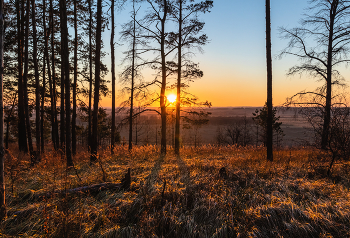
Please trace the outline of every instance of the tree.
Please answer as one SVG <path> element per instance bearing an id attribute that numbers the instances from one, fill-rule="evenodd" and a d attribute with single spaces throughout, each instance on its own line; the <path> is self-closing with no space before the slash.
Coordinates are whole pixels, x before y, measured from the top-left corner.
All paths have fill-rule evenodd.
<path id="1" fill-rule="evenodd" d="M 66 54 L 68 54 L 69 53 L 64 51 L 67 50 L 68 52 L 68 29 L 66 34 L 67 21 L 66 2 L 67 1 L 59 0 L 60 17 L 61 45 L 60 49 L 61 59 L 61 72 L 60 92 L 61 96 L 60 101 L 60 146 L 62 151 L 66 150 L 65 149 L 66 139 L 65 133 L 66 135 L 67 133 L 65 130 L 65 90 L 66 76 L 67 76 L 65 72 L 66 61 Z"/>
<path id="2" fill-rule="evenodd" d="M 140 87 L 145 88 L 154 84 L 160 85 L 160 93 L 158 98 L 160 102 L 160 113 L 158 112 L 161 116 L 161 154 L 166 154 L 166 122 L 167 118 L 166 105 L 166 98 L 165 93 L 167 85 L 168 68 L 167 65 L 166 58 L 174 49 L 174 48 L 167 51 L 167 36 L 168 34 L 165 30 L 168 15 L 169 11 L 168 0 L 158 0 L 156 1 L 146 0 L 149 5 L 150 10 L 147 15 L 140 20 L 138 20 L 134 16 L 132 21 L 129 24 L 129 29 L 122 32 L 122 35 L 129 36 L 132 40 L 132 49 L 127 54 L 126 58 L 130 57 L 132 59 L 139 58 L 139 55 L 144 53 L 151 52 L 155 53 L 157 57 L 150 61 L 145 61 L 137 65 L 137 67 L 148 65 L 153 69 L 158 71 L 157 77 L 160 76 L 161 80 L 156 79 L 152 82 L 146 84 Z M 131 67 L 128 68 L 122 73 L 127 76 L 130 73 L 132 81 L 136 77 L 135 73 L 136 69 L 135 60 Z M 142 53 L 136 53 L 136 46 L 137 42 L 136 38 L 143 38 L 147 40 L 141 43 L 145 48 L 137 50 Z M 136 37 L 135 32 L 136 28 L 139 28 L 145 32 Z M 129 129 L 129 138 L 132 138 L 132 122 L 130 122 Z M 131 91 L 133 94 L 131 98 L 133 100 L 135 87 L 132 82 L 132 89 Z M 131 109 L 129 117 L 134 117 Z M 155 46 L 151 45 L 151 41 L 155 41 Z M 134 8 L 133 15 L 135 16 L 136 12 Z M 129 147 L 131 149 L 131 143 Z"/>
<path id="3" fill-rule="evenodd" d="M 134 96 L 135 76 L 135 63 L 136 51 L 135 53 L 136 47 L 136 16 L 135 5 L 135 1 L 133 1 L 133 19 L 132 24 L 133 22 L 132 31 L 132 57 L 131 76 L 131 83 L 130 94 L 131 92 L 130 98 L 130 102 L 129 121 L 129 152 L 132 148 L 132 133 L 133 129 L 132 128 L 133 124 L 133 120 L 134 100 Z"/>
<path id="4" fill-rule="evenodd" d="M 337 66 L 350 62 L 347 58 L 349 51 L 347 46 L 350 40 L 348 30 L 350 26 L 348 19 L 349 14 L 350 2 L 346 0 L 332 0 L 328 1 L 322 0 L 311 0 L 311 6 L 308 10 L 309 14 L 301 21 L 302 26 L 289 30 L 282 27 L 281 32 L 284 38 L 289 39 L 289 43 L 285 50 L 280 55 L 292 55 L 297 57 L 302 63 L 289 69 L 288 75 L 301 74 L 305 73 L 325 83 L 324 86 L 313 92 L 301 92 L 290 98 L 287 104 L 301 106 L 305 105 L 314 106 L 321 106 L 323 109 L 322 114 L 322 130 L 320 148 L 327 149 L 328 145 L 329 131 L 331 119 L 332 95 L 335 86 L 340 84 L 341 78 L 340 73 L 336 69 Z M 306 101 L 300 101 L 305 95 L 312 100 Z M 316 98 L 322 98 L 321 101 Z"/>
<path id="5" fill-rule="evenodd" d="M 45 143 L 44 136 L 44 113 L 45 105 L 46 85 L 46 60 L 49 64 L 48 57 L 48 37 L 46 25 L 46 0 L 43 0 L 42 4 L 43 12 L 43 25 L 44 39 L 45 37 L 44 43 L 44 47 L 43 66 L 43 73 L 41 99 L 41 118 L 40 122 L 41 142 L 41 152 L 44 152 Z M 50 71 L 50 67 L 48 67 L 48 71 Z M 50 89 L 50 93 L 51 95 L 51 91 Z M 52 111 L 51 114 L 53 115 Z M 51 77 L 51 76 L 52 75 L 48 76 Z"/>
<path id="6" fill-rule="evenodd" d="M 226 140 L 229 144 L 242 146 L 246 146 L 250 144 L 252 144 L 252 137 L 251 132 L 253 128 L 252 127 L 253 120 L 252 119 L 245 116 L 243 117 L 238 117 L 234 118 L 230 124 L 224 128 L 225 135 L 220 135 L 220 129 L 217 136 L 218 142 L 222 143 Z M 229 140 L 225 139 L 228 138 Z"/>
<path id="7" fill-rule="evenodd" d="M 32 4 L 32 18 L 33 38 L 33 59 L 35 75 L 35 96 L 36 108 L 35 106 L 36 116 L 35 124 L 36 130 L 36 150 L 40 153 L 40 140 L 41 135 L 40 130 L 40 96 L 39 77 L 39 73 L 37 55 L 37 40 L 36 19 L 36 14 L 35 0 L 31 0 Z"/>
<path id="8" fill-rule="evenodd" d="M 92 131 L 91 133 L 92 125 L 92 95 L 93 77 L 93 65 L 92 50 L 93 52 L 92 43 L 92 39 L 93 35 L 92 30 L 93 32 L 92 25 L 93 18 L 92 10 L 92 6 L 93 0 L 88 0 L 89 16 L 89 75 L 89 100 L 88 105 L 89 103 L 88 116 L 88 150 L 91 151 L 92 143 Z"/>
<path id="9" fill-rule="evenodd" d="M 69 71 L 70 67 L 69 62 L 68 34 L 67 21 L 67 17 L 66 0 L 60 0 L 61 22 L 61 64 L 62 64 L 61 68 L 63 71 L 60 76 L 65 78 L 60 80 L 65 85 L 65 91 L 61 84 L 61 98 L 61 103 L 64 102 L 62 99 L 65 95 L 65 106 L 66 114 L 64 118 L 64 112 L 61 112 L 61 116 L 63 115 L 61 119 L 61 128 L 65 133 L 65 140 L 61 139 L 62 145 L 65 145 L 65 150 L 67 162 L 67 167 L 73 166 L 73 163 L 71 151 L 71 123 L 70 118 L 71 120 L 70 101 L 70 87 L 71 83 L 70 82 Z M 61 104 L 61 110 L 63 110 L 64 104 Z M 65 121 L 65 126 L 63 125 Z"/>
<path id="10" fill-rule="evenodd" d="M 100 84 L 100 68 L 101 46 L 101 36 L 102 26 L 101 19 L 102 9 L 102 5 L 101 0 L 97 0 L 97 20 L 96 39 L 96 43 L 95 64 L 95 84 L 94 101 L 93 122 L 92 139 L 91 150 L 91 154 L 90 161 L 94 163 L 97 159 L 97 150 L 98 146 L 97 142 L 98 126 L 98 106 L 99 102 Z"/>
<path id="11" fill-rule="evenodd" d="M 160 92 L 161 126 L 161 154 L 166 154 L 166 144 L 167 146 L 166 137 L 166 122 L 167 118 L 166 105 L 166 98 L 165 94 L 167 81 L 167 66 L 166 57 L 172 51 L 166 52 L 166 41 L 167 33 L 165 30 L 165 24 L 167 20 L 169 8 L 168 5 L 168 0 L 159 0 L 155 1 L 147 0 L 150 5 L 151 11 L 145 18 L 148 24 L 156 24 L 154 31 L 149 27 L 145 27 L 145 26 L 137 22 L 139 26 L 147 31 L 146 37 L 154 40 L 159 43 L 159 47 L 155 51 L 159 53 L 159 58 L 153 61 L 157 66 L 154 68 L 159 69 L 160 67 L 161 80 L 160 85 L 161 89 Z"/>
<path id="12" fill-rule="evenodd" d="M 76 111 L 77 101 L 76 103 L 77 97 L 77 86 L 78 74 L 77 76 L 78 60 L 78 41 L 77 12 L 77 0 L 74 0 L 74 30 L 75 34 L 74 43 L 74 73 L 73 92 L 73 106 L 72 125 L 72 152 L 74 156 L 76 153 L 76 119 L 77 115 Z"/>
<path id="13" fill-rule="evenodd" d="M 51 94 L 51 105 L 53 117 L 52 124 L 53 124 L 52 133 L 52 137 L 56 139 L 53 140 L 55 149 L 59 149 L 59 133 L 58 126 L 57 113 L 56 98 L 57 100 L 56 93 L 56 77 L 55 56 L 55 49 L 54 45 L 55 39 L 55 26 L 54 28 L 55 21 L 53 5 L 53 0 L 50 0 L 50 13 L 51 41 L 51 54 L 52 74 L 52 90 L 50 94 Z"/>
<path id="14" fill-rule="evenodd" d="M 206 35 L 196 36 L 202 30 L 204 23 L 198 21 L 196 14 L 201 11 L 206 12 L 212 5 L 212 1 L 204 1 L 200 3 L 185 5 L 184 9 L 181 5 L 177 6 L 175 2 L 164 0 L 155 1 L 147 0 L 150 6 L 150 10 L 148 14 L 140 20 L 135 20 L 138 26 L 143 32 L 136 37 L 134 31 L 135 27 L 131 24 L 129 34 L 133 40 L 143 38 L 145 42 L 141 41 L 142 49 L 136 49 L 133 45 L 130 56 L 133 59 L 140 59 L 140 54 L 152 52 L 158 55 L 153 60 L 140 63 L 131 70 L 131 74 L 135 72 L 135 68 L 140 66 L 151 65 L 151 68 L 158 71 L 157 77 L 154 81 L 147 84 L 148 85 L 156 84 L 160 86 L 160 91 L 159 95 L 160 107 L 161 123 L 161 153 L 165 155 L 167 142 L 166 136 L 167 118 L 167 100 L 165 94 L 168 82 L 166 77 L 176 73 L 180 82 L 178 83 L 179 91 L 188 85 L 183 82 L 184 78 L 190 81 L 194 78 L 203 76 L 203 72 L 198 69 L 198 65 L 191 62 L 183 56 L 190 52 L 181 53 L 183 49 L 187 49 L 205 44 L 207 40 Z M 181 39 L 179 42 L 179 32 L 167 32 L 166 28 L 171 20 L 178 22 L 180 19 Z M 177 63 L 167 60 L 175 50 L 181 48 L 179 53 L 181 64 L 180 70 Z M 185 14 L 183 19 L 179 15 L 179 10 L 181 10 L 181 14 Z M 180 124 L 179 118 L 181 114 L 178 114 L 178 128 Z M 131 134 L 130 126 L 129 128 L 129 134 Z M 132 93 L 134 88 L 132 83 Z M 134 51 L 139 52 L 134 54 Z M 186 1 L 182 1 L 184 4 Z"/>
<path id="15" fill-rule="evenodd" d="M 202 110 L 191 110 L 186 112 L 186 114 L 188 115 L 184 116 L 184 121 L 188 124 L 184 124 L 183 127 L 186 129 L 193 129 L 193 132 L 191 133 L 193 137 L 193 138 L 190 139 L 194 142 L 195 147 L 197 147 L 199 143 L 199 130 L 203 125 L 208 124 L 209 120 L 208 118 L 211 114 L 210 112 L 206 112 Z"/>
<path id="16" fill-rule="evenodd" d="M 160 44 L 161 66 L 162 79 L 161 86 L 160 101 L 161 113 L 161 119 L 162 123 L 161 132 L 161 154 L 166 154 L 166 144 L 167 146 L 166 139 L 166 105 L 165 94 L 167 78 L 166 66 L 165 39 L 166 41 L 165 23 L 167 19 L 168 8 L 167 4 L 167 0 L 163 0 L 162 10 L 163 12 L 163 16 L 161 16 L 160 11 L 156 13 L 158 19 L 159 19 L 161 26 L 159 34 L 160 38 Z M 150 2 L 150 0 L 147 1 Z"/>
<path id="17" fill-rule="evenodd" d="M 273 114 L 272 93 L 272 66 L 271 45 L 271 27 L 270 6 L 270 0 L 266 0 L 266 46 L 267 68 L 267 135 L 266 133 L 267 139 L 267 158 L 269 161 L 273 161 Z"/>
<path id="18" fill-rule="evenodd" d="M 195 78 L 196 77 L 202 77 L 203 73 L 198 68 L 192 67 L 187 67 L 194 64 L 188 60 L 185 56 L 189 52 L 183 52 L 186 50 L 192 50 L 192 48 L 201 46 L 207 43 L 207 37 L 205 34 L 198 36 L 198 35 L 203 29 L 205 23 L 198 21 L 198 13 L 200 12 L 207 13 L 213 6 L 213 1 L 208 1 L 208 0 L 197 3 L 192 3 L 195 1 L 178 0 L 170 6 L 172 9 L 171 14 L 178 26 L 178 33 L 170 32 L 170 44 L 173 44 L 177 49 L 177 55 L 178 59 L 177 64 L 177 80 L 176 87 L 177 91 L 176 110 L 175 135 L 175 153 L 179 155 L 180 141 L 180 120 L 181 98 L 181 90 L 184 85 L 183 79 L 187 77 Z"/>
<path id="19" fill-rule="evenodd" d="M 27 142 L 25 115 L 24 102 L 25 102 L 24 98 L 23 73 L 23 42 L 24 20 L 24 0 L 16 0 L 17 23 L 18 44 L 17 47 L 18 53 L 17 51 L 18 63 L 18 118 L 19 116 L 18 125 L 18 140 L 19 150 L 26 152 L 28 151 Z"/>
<path id="20" fill-rule="evenodd" d="M 350 157 L 350 109 L 345 105 L 342 107 L 332 107 L 332 119 L 330 123 L 330 127 L 328 143 L 328 148 L 331 153 L 332 157 L 327 173 L 327 177 L 331 175 L 332 166 L 336 160 L 342 160 L 349 161 Z"/>
<path id="21" fill-rule="evenodd" d="M 47 63 L 47 71 L 49 84 L 50 102 L 50 106 L 51 112 L 50 110 L 51 130 L 51 137 L 54 148 L 56 151 L 58 148 L 58 139 L 56 139 L 56 125 L 57 121 L 56 112 L 56 107 L 55 88 L 53 83 L 54 75 L 51 74 L 51 69 L 49 55 L 49 48 L 48 50 L 49 41 L 48 41 L 50 33 L 51 25 L 51 13 L 50 16 L 49 29 L 47 29 L 46 22 L 46 0 L 43 0 L 43 27 L 45 39 L 44 42 L 44 48 L 43 71 L 43 75 L 42 98 L 42 108 L 41 117 L 42 115 L 41 124 L 41 139 L 44 135 L 43 127 L 44 129 L 44 109 L 46 89 L 45 83 L 46 84 L 45 80 L 46 72 L 45 63 Z M 42 138 L 42 150 L 44 150 L 44 141 Z M 54 53 L 51 57 L 54 58 Z M 53 66 L 54 64 L 53 60 L 52 62 Z M 53 39 L 53 32 L 52 37 Z M 52 29 L 53 31 L 53 26 Z"/>
<path id="22" fill-rule="evenodd" d="M 254 114 L 253 112 L 253 120 L 262 128 L 263 132 L 262 137 L 264 146 L 267 146 L 267 136 L 266 136 L 268 132 L 268 107 L 266 102 L 264 106 L 264 107 L 259 110 L 257 108 Z M 279 134 L 280 138 L 284 136 L 283 131 L 281 128 L 282 122 L 278 122 L 280 118 L 278 115 L 278 117 L 276 116 L 277 110 L 277 108 L 273 108 L 272 113 L 272 127 L 274 131 L 276 136 Z"/>
<path id="23" fill-rule="evenodd" d="M 116 130 L 115 123 L 115 76 L 115 56 L 114 37 L 115 24 L 114 21 L 114 6 L 115 0 L 111 0 L 111 18 L 112 22 L 111 31 L 111 38 L 110 42 L 111 50 L 111 64 L 112 84 L 112 119 L 111 138 L 111 151 L 112 155 L 114 153 L 115 135 L 115 128 Z"/>
<path id="24" fill-rule="evenodd" d="M 4 157 L 5 153 L 4 148 L 4 127 L 3 94 L 3 80 L 4 66 L 3 62 L 4 48 L 4 37 L 5 33 L 4 26 L 4 1 L 2 0 L 0 2 L 0 109 L 1 107 L 0 114 L 0 221 L 4 219 L 6 216 L 6 211 L 5 192 L 5 188 L 4 165 Z"/>
<path id="25" fill-rule="evenodd" d="M 137 75 L 136 62 L 136 58 L 140 56 L 136 53 L 136 47 L 139 42 L 139 37 L 136 35 L 140 34 L 139 29 L 136 25 L 137 20 L 136 19 L 137 12 L 135 8 L 135 0 L 133 0 L 132 20 L 129 22 L 123 25 L 123 30 L 121 33 L 121 39 L 131 42 L 130 47 L 131 49 L 123 53 L 127 56 L 125 56 L 124 61 L 131 61 L 131 65 L 127 65 L 125 70 L 123 71 L 121 75 L 125 83 L 130 83 L 131 84 L 129 89 L 130 93 L 129 104 L 129 129 L 128 148 L 129 152 L 132 148 L 133 142 L 133 125 L 134 109 L 135 87 L 135 79 Z"/>
<path id="26" fill-rule="evenodd" d="M 30 117 L 29 112 L 29 107 L 28 103 L 29 99 L 28 92 L 28 82 L 29 60 L 29 25 L 30 5 L 30 1 L 27 1 L 26 10 L 26 18 L 25 39 L 25 54 L 24 52 L 25 61 L 23 78 L 24 100 L 25 122 L 27 134 L 28 144 L 31 160 L 32 164 L 36 163 L 36 157 L 33 152 L 34 152 L 33 147 L 31 131 Z"/>
<path id="27" fill-rule="evenodd" d="M 131 95 L 121 105 L 124 107 L 129 107 L 128 117 L 129 131 L 129 138 L 128 149 L 131 150 L 133 145 L 133 140 L 137 145 L 137 130 L 135 141 L 133 135 L 135 120 L 142 113 L 145 111 L 155 111 L 160 114 L 157 110 L 147 109 L 147 106 L 151 105 L 156 99 L 152 98 L 149 102 L 149 98 L 152 94 L 149 90 L 150 86 L 154 85 L 157 80 L 150 82 L 143 82 L 141 75 L 141 69 L 145 66 L 154 64 L 154 61 L 148 61 L 142 58 L 144 54 L 154 50 L 149 43 L 147 34 L 144 34 L 151 28 L 146 28 L 147 24 L 141 25 L 140 20 L 137 19 L 138 10 L 135 7 L 135 1 L 133 1 L 133 8 L 131 12 L 131 20 L 122 26 L 123 30 L 120 32 L 121 36 L 121 41 L 128 42 L 129 46 L 128 50 L 122 53 L 125 55 L 123 62 L 125 68 L 121 74 L 122 83 L 128 85 L 122 89 Z M 139 102 L 139 110 L 135 114 L 135 103 Z M 141 19 L 142 22 L 145 19 Z"/>

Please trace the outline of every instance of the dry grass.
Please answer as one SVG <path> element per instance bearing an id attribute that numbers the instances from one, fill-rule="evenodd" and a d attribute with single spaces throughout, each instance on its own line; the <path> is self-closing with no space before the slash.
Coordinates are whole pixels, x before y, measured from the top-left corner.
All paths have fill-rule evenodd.
<path id="1" fill-rule="evenodd" d="M 166 157 L 160 157 L 158 148 L 151 146 L 137 147 L 129 154 L 126 147 L 116 147 L 114 156 L 107 151 L 101 152 L 100 158 L 109 182 L 120 182 L 128 168 L 132 168 L 132 182 L 130 191 L 109 191 L 91 195 L 58 195 L 42 201 L 32 200 L 33 194 L 58 189 L 66 189 L 103 182 L 101 168 L 97 165 L 89 166 L 89 155 L 85 152 L 80 152 L 75 158 L 76 167 L 80 181 L 73 170 L 66 171 L 65 163 L 58 152 L 47 152 L 40 163 L 34 167 L 29 167 L 28 158 L 22 154 L 13 154 L 6 159 L 7 197 L 9 216 L 0 226 L 1 237 L 199 237 L 350 237 L 350 165 L 346 163 L 335 164 L 331 179 L 325 176 L 327 157 L 319 152 L 306 148 L 275 151 L 275 162 L 267 163 L 264 148 L 244 148 L 205 146 L 197 148 L 183 148 L 179 158 L 170 152 Z M 224 167 L 227 173 L 220 177 L 219 170 Z"/>

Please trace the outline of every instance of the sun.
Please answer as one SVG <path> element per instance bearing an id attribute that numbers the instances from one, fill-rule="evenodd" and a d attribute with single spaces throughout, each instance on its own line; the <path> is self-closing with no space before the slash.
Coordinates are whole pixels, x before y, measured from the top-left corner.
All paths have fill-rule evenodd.
<path id="1" fill-rule="evenodd" d="M 167 100 L 171 103 L 174 103 L 175 102 L 177 97 L 175 96 L 177 95 L 171 94 L 167 96 Z"/>

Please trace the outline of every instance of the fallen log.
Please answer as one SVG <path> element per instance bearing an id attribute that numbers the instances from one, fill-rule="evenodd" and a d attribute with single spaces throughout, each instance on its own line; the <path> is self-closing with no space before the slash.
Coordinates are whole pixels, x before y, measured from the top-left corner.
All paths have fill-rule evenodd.
<path id="1" fill-rule="evenodd" d="M 54 197 L 58 197 L 62 198 L 63 196 L 80 194 L 91 195 L 95 196 L 100 192 L 108 190 L 111 191 L 120 191 L 124 190 L 125 191 L 130 189 L 131 179 L 131 172 L 129 168 L 120 183 L 114 183 L 108 182 L 97 184 L 90 185 L 69 189 L 60 189 L 52 191 L 42 191 L 26 190 L 19 193 L 18 196 L 14 197 L 11 202 L 11 206 L 21 203 L 26 202 L 39 202 Z M 21 211 L 9 211 L 8 216 L 14 215 L 18 215 L 22 213 L 26 214 L 27 213 L 26 209 Z"/>
<path id="2" fill-rule="evenodd" d="M 106 190 L 127 190 L 130 188 L 131 180 L 131 170 L 132 169 L 128 168 L 127 172 L 124 176 L 124 177 L 121 181 L 121 183 L 112 183 L 108 182 L 86 186 L 70 189 L 66 189 L 56 190 L 52 192 L 40 193 L 34 193 L 32 197 L 33 197 L 34 200 L 41 200 L 45 199 L 50 198 L 53 196 L 58 196 L 68 194 L 91 194 L 93 195 Z"/>
<path id="3" fill-rule="evenodd" d="M 16 218 L 16 220 L 20 221 L 24 219 L 25 219 L 32 214 L 41 207 L 35 206 L 31 206 L 33 207 L 26 208 L 22 210 L 15 211 L 13 210 L 9 210 L 7 213 L 7 217 L 15 216 Z"/>
<path id="4" fill-rule="evenodd" d="M 27 190 L 19 194 L 17 202 L 12 200 L 12 204 L 13 203 L 23 202 L 24 200 L 35 201 L 41 201 L 56 196 L 62 196 L 68 194 L 72 195 L 76 194 L 80 194 L 95 195 L 102 191 L 111 190 L 111 191 L 118 190 L 118 191 L 123 190 L 127 190 L 130 188 L 131 180 L 131 171 L 129 167 L 128 170 L 124 177 L 121 181 L 121 183 L 112 183 L 108 182 L 75 188 L 69 189 L 65 189 L 55 190 L 51 192 L 36 192 L 32 190 Z M 37 205 L 32 207 L 17 211 L 11 210 L 7 212 L 7 217 L 15 216 L 18 221 L 24 219 L 31 214 L 40 208 Z"/>
<path id="5" fill-rule="evenodd" d="M 53 192 L 39 193 L 34 193 L 34 197 L 33 195 L 34 200 L 38 200 L 48 198 L 50 198 L 54 196 L 66 194 L 96 194 L 102 191 L 109 190 L 120 190 L 122 187 L 122 183 L 111 183 L 107 182 L 105 183 L 97 184 L 86 186 L 70 189 L 68 189 L 54 190 Z"/>

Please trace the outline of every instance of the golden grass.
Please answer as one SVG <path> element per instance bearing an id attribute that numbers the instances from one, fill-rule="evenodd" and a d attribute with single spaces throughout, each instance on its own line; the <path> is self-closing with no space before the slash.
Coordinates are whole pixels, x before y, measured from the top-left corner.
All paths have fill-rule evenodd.
<path id="1" fill-rule="evenodd" d="M 66 189 L 103 182 L 103 175 L 99 164 L 89 166 L 89 153 L 81 152 L 74 158 L 80 181 L 74 170 L 67 170 L 59 152 L 46 152 L 39 164 L 31 168 L 26 155 L 13 153 L 6 158 L 7 199 L 9 215 L 0 227 L 1 237 L 350 237 L 350 164 L 343 162 L 335 165 L 330 178 L 325 176 L 325 169 L 328 162 L 327 156 L 315 150 L 304 148 L 275 151 L 275 159 L 273 163 L 267 162 L 264 148 L 255 148 L 219 147 L 207 145 L 195 148 L 182 148 L 180 158 L 169 152 L 166 157 L 159 156 L 159 148 L 152 146 L 135 147 L 130 154 L 124 146 L 117 147 L 113 156 L 108 150 L 100 152 L 100 160 L 110 182 L 120 182 L 129 167 L 132 172 L 132 183 L 129 191 L 107 191 L 91 195 L 78 194 L 72 195 L 57 195 L 42 201 L 32 200 L 33 194 L 47 192 L 57 189 Z M 226 179 L 220 176 L 219 171 L 223 166 L 226 170 Z"/>

